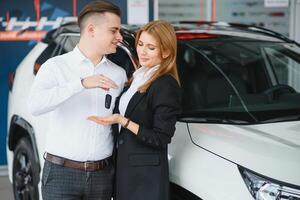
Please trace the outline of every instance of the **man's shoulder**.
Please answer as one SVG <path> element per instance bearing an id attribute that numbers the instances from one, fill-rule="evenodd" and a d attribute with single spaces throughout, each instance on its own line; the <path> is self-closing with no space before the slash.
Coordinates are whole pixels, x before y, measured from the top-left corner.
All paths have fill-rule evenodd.
<path id="1" fill-rule="evenodd" d="M 60 55 L 49 58 L 45 63 L 43 63 L 41 67 L 42 71 L 47 69 L 50 70 L 55 70 L 57 68 L 61 68 L 59 67 L 63 66 L 71 60 L 72 60 L 71 56 L 71 52 L 70 52 Z"/>
<path id="2" fill-rule="evenodd" d="M 50 61 L 55 62 L 64 62 L 70 60 L 72 56 L 72 51 L 71 51 L 69 52 L 68 52 L 64 54 L 55 56 L 49 59 Z"/>

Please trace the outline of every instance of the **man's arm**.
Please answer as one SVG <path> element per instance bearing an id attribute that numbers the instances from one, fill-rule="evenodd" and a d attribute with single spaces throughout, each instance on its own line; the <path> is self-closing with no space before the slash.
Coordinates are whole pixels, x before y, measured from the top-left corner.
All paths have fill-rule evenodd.
<path id="1" fill-rule="evenodd" d="M 28 108 L 30 113 L 34 115 L 38 115 L 43 114 L 49 112 L 53 110 L 62 103 L 72 96 L 78 93 L 84 89 L 80 78 L 75 79 L 67 83 L 63 84 L 59 84 L 57 78 L 56 63 L 50 60 L 43 64 L 36 76 L 28 97 Z"/>
<path id="2" fill-rule="evenodd" d="M 29 95 L 28 102 L 28 108 L 30 113 L 34 115 L 38 115 L 46 113 L 51 111 L 71 97 L 84 89 L 101 88 L 105 90 L 109 90 L 111 88 L 117 89 L 118 87 L 115 82 L 101 74 L 98 74 L 86 77 L 84 79 L 76 78 L 67 83 L 63 84 L 59 84 L 59 82 L 57 79 L 59 71 L 55 62 L 50 60 L 43 64 L 36 76 Z"/>

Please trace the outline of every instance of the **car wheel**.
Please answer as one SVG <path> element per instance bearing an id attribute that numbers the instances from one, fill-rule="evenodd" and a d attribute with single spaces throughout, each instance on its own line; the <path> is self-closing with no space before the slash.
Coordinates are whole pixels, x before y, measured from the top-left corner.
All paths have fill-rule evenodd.
<path id="1" fill-rule="evenodd" d="M 16 147 L 14 152 L 13 165 L 13 189 L 15 200 L 38 200 L 39 196 L 38 195 L 38 185 L 39 175 L 38 166 L 34 158 L 32 146 L 28 138 L 24 137 L 18 143 Z"/>

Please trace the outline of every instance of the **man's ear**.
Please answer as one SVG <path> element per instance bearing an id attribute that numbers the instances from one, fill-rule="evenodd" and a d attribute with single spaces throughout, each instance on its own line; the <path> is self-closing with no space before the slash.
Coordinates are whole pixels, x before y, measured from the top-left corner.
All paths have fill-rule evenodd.
<path id="1" fill-rule="evenodd" d="M 94 35 L 95 29 L 95 25 L 91 23 L 89 23 L 86 28 L 87 29 L 87 33 L 93 37 Z"/>

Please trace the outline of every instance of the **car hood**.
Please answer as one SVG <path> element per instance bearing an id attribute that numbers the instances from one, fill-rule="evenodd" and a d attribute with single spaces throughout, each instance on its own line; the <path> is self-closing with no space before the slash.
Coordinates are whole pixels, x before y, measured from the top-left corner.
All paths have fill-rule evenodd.
<path id="1" fill-rule="evenodd" d="M 189 129 L 192 140 L 194 144 L 230 161 L 263 175 L 280 181 L 300 186 L 300 121 L 288 122 L 274 123 L 255 125 L 231 125 L 211 124 L 189 123 Z"/>

